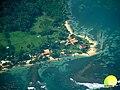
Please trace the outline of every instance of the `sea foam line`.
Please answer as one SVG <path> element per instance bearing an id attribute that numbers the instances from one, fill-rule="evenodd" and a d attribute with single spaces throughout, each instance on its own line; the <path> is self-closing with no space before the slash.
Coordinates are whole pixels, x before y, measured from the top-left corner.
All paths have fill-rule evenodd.
<path id="1" fill-rule="evenodd" d="M 85 90 L 92 90 L 96 89 L 105 88 L 104 85 L 105 84 L 93 83 L 81 83 L 76 81 L 72 78 L 70 78 L 71 81 L 78 85 L 82 85 L 87 87 L 89 88 Z"/>

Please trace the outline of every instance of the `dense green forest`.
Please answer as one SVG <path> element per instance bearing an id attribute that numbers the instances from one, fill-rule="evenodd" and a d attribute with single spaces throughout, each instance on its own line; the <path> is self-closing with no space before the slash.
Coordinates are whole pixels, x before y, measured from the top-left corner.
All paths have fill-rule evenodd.
<path id="1" fill-rule="evenodd" d="M 28 52 L 32 54 L 39 53 L 43 51 L 43 49 L 44 49 L 48 48 L 49 44 L 53 44 L 55 43 L 54 41 L 64 40 L 68 34 L 63 24 L 66 19 L 68 19 L 67 17 L 68 13 L 66 13 L 67 4 L 67 0 L 9 0 L 1 0 L 0 3 L 1 3 L 0 8 L 1 12 L 0 10 L 0 60 L 4 60 L 5 59 L 10 60 L 14 59 L 15 60 L 23 60 L 24 58 L 23 54 L 27 52 L 28 54 Z"/>
<path id="2" fill-rule="evenodd" d="M 64 55 L 60 52 L 64 53 L 65 56 L 70 55 L 77 53 L 82 54 L 82 53 L 86 53 L 90 47 L 90 44 L 88 40 L 81 38 L 77 37 L 79 36 L 74 35 L 69 36 L 69 34 L 69 33 L 65 26 L 65 21 L 69 19 L 68 17 L 69 15 L 69 11 L 67 11 L 68 6 L 67 5 L 67 1 L 65 0 L 18 0 L 14 0 L 10 1 L 6 0 L 5 1 L 1 1 L 1 3 L 0 10 L 1 8 L 0 17 L 0 63 L 0 70 L 4 70 L 4 68 L 8 69 L 18 65 L 32 64 L 37 63 L 41 61 L 45 61 L 50 59 L 50 57 L 60 60 L 58 59 Z M 49 54 L 45 54 L 45 50 L 49 50 Z M 82 46 L 86 48 L 84 48 L 80 47 Z M 30 62 L 26 62 L 30 60 Z M 69 39 L 68 36 L 70 37 Z"/>
<path id="3" fill-rule="evenodd" d="M 29 31 L 29 29 L 32 25 L 34 21 L 35 23 L 35 18 L 38 16 L 46 15 L 52 17 L 50 18 L 55 18 L 57 20 L 61 21 L 65 19 L 66 19 L 66 12 L 65 5 L 66 1 L 64 0 L 10 0 L 12 1 L 7 0 L 3 0 L 2 2 L 1 0 L 1 4 L 0 8 L 2 9 L 0 13 L 0 32 L 7 31 L 7 32 L 12 31 Z"/>

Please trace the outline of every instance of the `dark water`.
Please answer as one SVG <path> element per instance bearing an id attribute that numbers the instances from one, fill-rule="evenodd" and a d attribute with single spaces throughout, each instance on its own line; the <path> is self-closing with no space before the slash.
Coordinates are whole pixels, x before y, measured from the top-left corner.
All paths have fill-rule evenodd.
<path id="1" fill-rule="evenodd" d="M 95 28 L 95 24 L 96 25 L 107 27 L 113 29 L 114 29 L 120 26 L 120 19 L 119 21 L 120 13 L 120 1 L 118 0 L 76 0 L 72 1 L 72 15 L 79 21 L 81 25 L 84 25 L 88 27 L 92 27 Z"/>
<path id="2" fill-rule="evenodd" d="M 46 84 L 48 90 L 86 90 L 86 87 L 77 85 L 71 81 L 70 80 L 71 77 L 80 82 L 94 82 L 103 83 L 103 81 L 106 76 L 111 74 L 114 75 L 120 80 L 120 74 L 119 76 L 120 68 L 120 59 L 119 61 L 120 53 L 120 1 L 118 0 L 71 0 L 69 4 L 71 12 L 70 18 L 70 22 L 75 33 L 84 35 L 85 34 L 87 35 L 98 42 L 98 48 L 97 46 L 98 52 L 103 51 L 97 55 L 94 56 L 81 58 L 82 57 L 67 57 L 62 59 L 64 60 L 60 61 L 54 61 L 49 63 L 49 62 L 41 66 L 42 67 L 38 69 L 39 75 Z M 83 73 L 80 72 L 86 67 L 88 67 L 86 71 Z M 113 90 L 118 90 L 114 88 L 113 88 Z M 101 89 L 99 90 L 103 90 L 105 89 Z"/>

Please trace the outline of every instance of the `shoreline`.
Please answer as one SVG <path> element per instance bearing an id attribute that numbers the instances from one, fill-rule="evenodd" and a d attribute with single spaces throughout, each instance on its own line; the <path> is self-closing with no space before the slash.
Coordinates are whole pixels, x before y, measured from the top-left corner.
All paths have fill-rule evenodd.
<path id="1" fill-rule="evenodd" d="M 71 54 L 70 56 L 83 56 L 88 57 L 98 54 L 96 51 L 98 50 L 94 47 L 98 44 L 96 43 L 98 42 L 94 41 L 87 36 L 86 37 L 81 35 L 76 35 L 73 31 L 68 21 L 66 19 L 64 26 L 65 24 L 65 26 L 70 34 L 69 33 L 68 39 L 69 37 L 69 36 L 73 34 L 81 38 L 83 38 L 89 41 L 89 43 L 93 43 L 93 45 L 90 45 L 90 49 L 85 53 L 80 54 L 78 53 Z M 49 57 L 50 61 L 56 60 L 60 60 L 62 58 L 56 58 L 50 57 L 50 59 Z"/>
<path id="2" fill-rule="evenodd" d="M 78 53 L 70 54 L 69 56 L 80 56 L 85 57 L 83 56 L 88 57 L 98 54 L 96 51 L 98 50 L 94 47 L 97 45 L 97 42 L 92 40 L 87 36 L 86 37 L 81 35 L 77 35 L 75 34 L 70 26 L 69 22 L 66 20 L 64 25 L 65 25 L 67 29 L 70 34 L 69 33 L 68 39 L 70 36 L 70 35 L 74 34 L 74 35 L 79 37 L 82 38 L 83 38 L 89 41 L 89 43 L 93 43 L 93 45 L 90 45 L 90 49 L 85 53 L 80 54 Z M 51 56 L 49 56 L 49 61 L 52 61 L 57 60 L 57 61 L 61 59 L 62 58 L 54 58 Z M 26 64 L 22 66 L 31 66 L 35 64 L 32 64 L 26 63 Z M 5 68 L 5 70 L 1 70 L 0 69 L 0 73 L 1 71 L 5 71 L 9 69 L 6 68 L 1 65 L 0 66 L 4 67 L 3 68 L 4 69 Z M 66 54 L 63 54 L 63 56 L 68 56 Z M 31 61 L 32 60 L 27 60 L 27 62 Z M 16 68 L 16 66 L 13 66 L 13 68 Z M 34 61 L 34 60 L 33 59 L 33 61 Z"/>
<path id="3" fill-rule="evenodd" d="M 67 29 L 70 33 L 71 34 L 73 34 L 81 38 L 85 38 L 86 39 L 91 43 L 93 43 L 93 45 L 90 45 L 90 49 L 86 52 L 88 53 L 77 54 L 79 53 L 72 54 L 72 56 L 92 56 L 96 54 L 97 49 L 95 47 L 97 44 L 97 42 L 92 40 L 87 36 L 86 37 L 81 35 L 77 35 L 75 34 L 70 26 L 69 22 L 66 20 L 64 25 L 65 25 Z"/>

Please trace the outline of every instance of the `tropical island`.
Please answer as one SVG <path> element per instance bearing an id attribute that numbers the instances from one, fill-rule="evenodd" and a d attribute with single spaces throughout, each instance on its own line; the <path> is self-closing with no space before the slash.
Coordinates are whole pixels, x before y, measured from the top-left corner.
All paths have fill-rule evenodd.
<path id="1" fill-rule="evenodd" d="M 28 57 L 26 54 L 28 53 L 23 53 L 23 56 L 25 56 L 25 54 L 28 59 L 25 59 L 21 61 L 17 62 L 16 66 L 17 65 L 25 65 L 27 66 L 32 65 L 38 63 L 40 63 L 42 61 L 51 60 L 49 61 L 56 60 L 61 60 L 59 59 L 65 56 L 91 56 L 95 54 L 96 54 L 96 50 L 95 46 L 97 45 L 96 42 L 95 42 L 91 40 L 86 36 L 76 35 L 72 30 L 68 21 L 65 21 L 65 24 L 64 24 L 69 33 L 67 37 L 66 38 L 66 39 L 55 41 L 54 40 L 54 44 L 53 46 L 50 42 L 46 49 L 44 49 L 42 53 L 31 55 L 29 52 Z M 9 69 L 6 67 L 15 67 L 15 63 L 14 65 L 13 62 L 9 60 L 2 60 L 1 63 L 1 70 L 4 70 L 2 71 Z M 38 35 L 37 37 L 39 37 Z M 42 49 L 41 47 L 40 49 Z M 8 48 L 9 50 L 9 47 Z"/>
<path id="2" fill-rule="evenodd" d="M 59 60 L 63 57 L 68 56 L 91 56 L 95 54 L 96 54 L 96 50 L 95 45 L 96 47 L 97 43 L 86 36 L 78 35 L 75 34 L 70 26 L 67 15 L 68 15 L 67 9 L 65 9 L 64 4 L 64 0 L 60 1 L 60 3 L 54 2 L 52 0 L 46 3 L 51 3 L 49 6 L 51 6 L 49 10 L 47 5 L 41 6 L 46 2 L 44 1 L 45 0 L 41 1 L 38 0 L 37 2 L 26 2 L 20 1 L 22 2 L 22 6 L 17 7 L 12 4 L 17 3 L 20 3 L 16 1 L 8 3 L 12 3 L 11 4 L 7 4 L 8 2 L 6 2 L 2 5 L 5 7 L 11 7 L 4 10 L 2 11 L 5 12 L 1 18 L 0 19 L 2 23 L 3 23 L 1 27 L 0 34 L 0 71 L 9 70 L 7 69 L 13 68 L 20 65 L 25 65 L 30 66 L 34 64 L 39 63 L 46 61 Z M 52 5 L 53 6 L 57 7 L 56 8 L 55 10 L 51 12 Z M 12 9 L 12 7 L 15 8 L 11 13 L 7 11 L 13 10 Z M 31 7 L 27 4 L 33 5 L 32 9 Z M 20 12 L 22 13 L 18 13 L 19 10 L 24 10 Z M 64 10 L 62 11 L 61 12 L 61 7 Z M 39 7 L 34 6 L 37 4 Z M 21 8 L 26 7 L 23 9 Z M 29 11 L 34 10 L 31 12 Z M 58 10 L 60 10 L 60 11 L 59 13 Z M 25 6 L 28 5 L 28 7 Z M 38 10 L 37 12 L 35 11 Z"/>
<path id="3" fill-rule="evenodd" d="M 80 89 L 75 83 L 71 82 L 71 78 L 77 82 L 90 83 L 103 83 L 104 78 L 109 74 L 115 75 L 119 78 L 120 65 L 119 64 L 119 31 L 113 30 L 114 32 L 109 38 L 109 34 L 106 38 L 104 33 L 96 29 L 89 33 L 89 35 L 93 34 L 97 42 L 86 34 L 86 35 L 79 34 L 74 30 L 74 26 L 72 21 L 71 14 L 68 4 L 70 5 L 69 0 L 2 0 L 0 7 L 0 66 L 0 90 L 27 90 L 29 86 L 34 87 L 38 90 L 43 90 L 44 84 L 50 90 L 76 90 Z M 85 5 L 89 7 L 87 2 L 90 2 L 92 11 L 93 11 L 93 6 L 95 6 L 95 11 L 100 9 L 96 8 L 98 3 L 94 5 L 91 1 L 77 0 L 79 2 L 74 2 L 76 3 L 80 2 L 82 11 L 86 10 L 89 14 L 88 8 L 84 8 Z M 81 27 L 80 30 L 84 32 L 91 30 L 88 27 L 84 30 L 82 27 L 82 25 L 86 27 L 86 25 L 81 22 L 79 26 Z M 75 3 L 73 11 L 78 12 L 77 8 Z M 90 22 L 86 17 L 85 22 Z M 76 15 L 82 18 L 80 14 Z M 106 15 L 102 15 L 106 18 L 107 19 Z M 104 11 L 104 8 L 100 8 Z M 115 4 L 111 4 L 112 6 Z M 105 31 L 107 30 L 102 29 Z M 83 14 L 84 17 L 84 11 Z M 111 13 L 111 8 L 110 11 Z M 81 20 L 83 19 L 78 19 Z M 91 24 L 93 23 L 88 23 Z M 41 87 L 42 84 L 42 89 Z"/>

